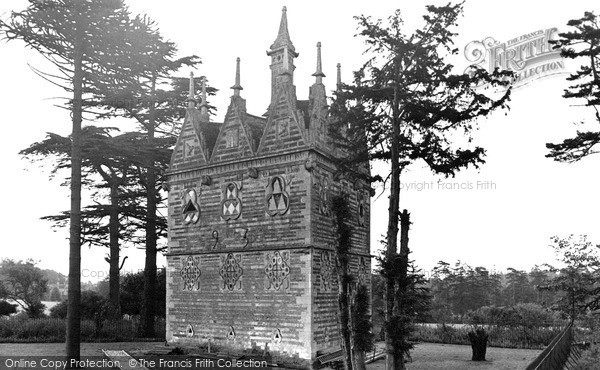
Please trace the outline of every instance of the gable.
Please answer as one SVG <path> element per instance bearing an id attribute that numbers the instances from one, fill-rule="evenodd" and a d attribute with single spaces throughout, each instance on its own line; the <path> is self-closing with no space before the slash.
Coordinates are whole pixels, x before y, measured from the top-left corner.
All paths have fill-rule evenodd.
<path id="1" fill-rule="evenodd" d="M 271 107 L 266 125 L 258 150 L 258 154 L 263 154 L 286 151 L 301 147 L 306 146 L 306 142 L 303 119 L 299 117 L 298 112 L 294 111 L 294 107 L 291 103 L 290 96 L 285 88 L 280 88 L 277 92 L 274 107 Z"/>
<path id="2" fill-rule="evenodd" d="M 228 109 L 225 119 L 215 143 L 214 149 L 210 160 L 211 163 L 235 160 L 252 156 L 254 153 L 252 146 L 252 137 L 248 132 L 242 118 L 243 114 L 239 112 L 233 100 Z"/>
<path id="3" fill-rule="evenodd" d="M 171 170 L 176 170 L 189 168 L 204 165 L 208 162 L 204 152 L 203 144 L 197 134 L 194 123 L 197 119 L 196 115 L 197 111 L 195 110 L 187 110 L 183 125 L 172 155 L 170 165 Z"/>

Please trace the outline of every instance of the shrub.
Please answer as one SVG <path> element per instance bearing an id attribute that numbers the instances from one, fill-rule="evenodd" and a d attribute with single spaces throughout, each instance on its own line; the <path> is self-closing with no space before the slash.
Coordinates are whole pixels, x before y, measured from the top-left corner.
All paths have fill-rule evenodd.
<path id="1" fill-rule="evenodd" d="M 81 317 L 87 319 L 95 319 L 103 316 L 106 303 L 106 299 L 94 291 L 83 291 L 81 294 Z M 64 319 L 67 315 L 68 300 L 65 300 L 51 308 L 50 313 L 50 317 Z"/>
<path id="2" fill-rule="evenodd" d="M 66 327 L 64 319 L 53 318 L 33 319 L 27 319 L 11 317 L 0 321 L 0 342 L 63 342 L 65 339 Z M 102 320 L 100 327 L 97 320 L 83 319 L 81 323 L 81 337 L 82 341 L 133 341 L 142 339 L 138 337 L 139 320 Z M 157 319 L 155 327 L 155 331 L 157 334 L 155 338 L 142 338 L 147 340 L 164 340 L 165 328 L 165 323 L 164 319 Z"/>
<path id="3" fill-rule="evenodd" d="M 600 370 L 600 344 L 595 344 L 597 345 L 593 345 L 582 353 L 581 358 L 577 362 L 575 366 L 570 369 L 575 370 Z"/>
<path id="4" fill-rule="evenodd" d="M 559 318 L 557 313 L 537 304 L 529 303 L 521 303 L 513 306 L 505 307 L 485 306 L 473 311 L 467 312 L 467 322 L 477 325 L 487 324 L 488 325 L 513 326 L 526 326 L 532 328 L 547 325 L 555 325 Z"/>
<path id="5" fill-rule="evenodd" d="M 554 337 L 561 331 L 561 327 L 536 327 L 532 328 L 521 326 L 501 326 L 483 325 L 484 328 L 488 334 L 488 346 L 493 347 L 524 348 L 540 349 L 548 345 Z M 410 341 L 469 345 L 468 332 L 474 329 L 472 326 L 462 324 L 450 325 L 441 324 L 443 325 L 427 324 L 423 325 L 417 324 L 416 329 L 410 339 Z"/>

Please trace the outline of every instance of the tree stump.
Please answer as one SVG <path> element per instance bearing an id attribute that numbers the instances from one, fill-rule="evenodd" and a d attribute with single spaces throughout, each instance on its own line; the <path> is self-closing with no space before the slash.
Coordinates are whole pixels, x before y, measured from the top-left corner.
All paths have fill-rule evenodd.
<path id="1" fill-rule="evenodd" d="M 471 344 L 472 350 L 472 361 L 486 361 L 485 357 L 486 353 L 487 345 L 488 335 L 483 328 L 479 328 L 474 331 L 470 331 L 468 334 L 469 340 Z"/>

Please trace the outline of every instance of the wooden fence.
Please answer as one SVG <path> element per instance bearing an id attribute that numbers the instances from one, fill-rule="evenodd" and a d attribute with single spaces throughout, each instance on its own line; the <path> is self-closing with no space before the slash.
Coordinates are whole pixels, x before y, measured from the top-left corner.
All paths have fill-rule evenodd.
<path id="1" fill-rule="evenodd" d="M 560 332 L 544 350 L 525 370 L 554 370 L 569 369 L 576 365 L 577 360 L 581 357 L 579 350 L 574 344 L 573 326 L 571 322 L 564 330 Z"/>

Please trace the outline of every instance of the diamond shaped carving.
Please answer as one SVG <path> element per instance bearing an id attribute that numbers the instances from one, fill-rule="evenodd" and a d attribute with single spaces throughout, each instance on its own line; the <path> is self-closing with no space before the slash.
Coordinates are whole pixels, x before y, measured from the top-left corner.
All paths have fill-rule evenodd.
<path id="1" fill-rule="evenodd" d="M 234 182 L 230 182 L 225 186 L 223 195 L 223 199 L 221 202 L 221 217 L 226 220 L 236 219 L 240 217 L 242 210 L 242 203 L 240 195 L 240 186 Z"/>
<path id="2" fill-rule="evenodd" d="M 223 285 L 222 289 L 232 291 L 237 290 L 241 290 L 241 281 L 240 279 L 243 273 L 243 270 L 241 266 L 241 255 L 238 255 L 237 258 L 231 252 L 227 256 L 222 258 L 221 265 L 219 272 L 221 276 L 223 281 Z"/>
<path id="3" fill-rule="evenodd" d="M 193 189 L 188 189 L 184 191 L 182 196 L 183 200 L 183 207 L 182 212 L 183 220 L 184 224 L 197 223 L 200 217 L 200 207 L 197 201 L 197 192 Z"/>
<path id="4" fill-rule="evenodd" d="M 182 268 L 180 272 L 183 282 L 183 290 L 187 290 L 191 291 L 199 289 L 199 279 L 201 275 L 201 271 L 199 267 L 199 260 L 191 256 L 188 256 L 184 263 Z"/>
<path id="5" fill-rule="evenodd" d="M 265 272 L 268 283 L 267 290 L 280 290 L 280 288 L 289 289 L 289 277 L 290 273 L 289 258 L 289 252 L 280 253 L 279 251 L 276 251 L 271 254 L 267 253 L 267 265 L 265 269 Z"/>

